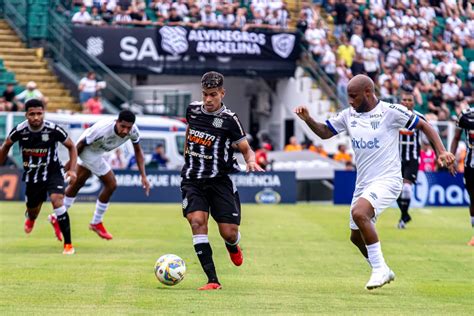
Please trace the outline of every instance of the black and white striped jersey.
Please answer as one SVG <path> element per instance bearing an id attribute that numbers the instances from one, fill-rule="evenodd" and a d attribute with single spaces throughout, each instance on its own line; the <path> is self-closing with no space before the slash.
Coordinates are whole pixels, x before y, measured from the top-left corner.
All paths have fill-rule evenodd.
<path id="1" fill-rule="evenodd" d="M 240 171 L 238 164 L 234 156 L 234 150 L 232 146 L 246 139 L 246 135 L 236 114 L 232 112 L 224 105 L 218 110 L 211 113 L 206 111 L 203 106 L 203 102 L 192 102 L 187 109 L 186 116 L 188 124 L 185 155 L 185 163 L 182 170 L 181 177 L 188 179 L 204 179 L 217 177 Z"/>
<path id="2" fill-rule="evenodd" d="M 47 182 L 48 174 L 62 172 L 62 165 L 58 157 L 58 142 L 62 143 L 68 138 L 68 134 L 59 126 L 54 123 L 45 120 L 43 126 L 39 131 L 32 131 L 29 126 L 28 121 L 25 120 L 12 129 L 8 137 L 13 142 L 18 142 L 22 156 L 24 170 L 23 181 L 30 183 Z"/>
<path id="3" fill-rule="evenodd" d="M 418 161 L 420 152 L 420 133 L 422 132 L 416 129 L 410 130 L 404 128 L 399 130 L 399 141 L 400 157 L 402 162 L 414 160 Z M 417 115 L 421 119 L 426 120 L 424 116 L 420 113 L 416 111 L 412 112 Z"/>
<path id="4" fill-rule="evenodd" d="M 464 129 L 465 134 L 466 138 L 466 151 L 467 149 L 465 160 L 465 166 L 467 167 L 474 168 L 474 130 L 470 130 Z"/>

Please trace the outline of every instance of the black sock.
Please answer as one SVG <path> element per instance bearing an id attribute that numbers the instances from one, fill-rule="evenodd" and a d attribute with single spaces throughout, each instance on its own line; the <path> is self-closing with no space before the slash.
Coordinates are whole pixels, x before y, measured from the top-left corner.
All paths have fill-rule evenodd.
<path id="1" fill-rule="evenodd" d="M 408 213 L 410 202 L 411 199 L 407 199 L 399 198 L 397 199 L 397 203 L 401 211 L 401 219 L 405 222 L 409 222 L 411 219 L 410 215 Z"/>
<path id="2" fill-rule="evenodd" d="M 71 239 L 70 222 L 68 212 L 65 212 L 64 214 L 57 216 L 58 223 L 64 239 L 64 244 L 71 244 Z"/>
<path id="3" fill-rule="evenodd" d="M 208 278 L 208 283 L 216 283 L 220 284 L 218 280 L 214 264 L 212 257 L 212 249 L 209 243 L 200 243 L 195 245 L 194 246 L 195 250 L 202 267 Z"/>
<path id="4" fill-rule="evenodd" d="M 225 245 L 229 252 L 232 253 L 237 253 L 238 251 L 237 245 L 239 244 L 231 245 L 226 242 L 225 241 Z"/>

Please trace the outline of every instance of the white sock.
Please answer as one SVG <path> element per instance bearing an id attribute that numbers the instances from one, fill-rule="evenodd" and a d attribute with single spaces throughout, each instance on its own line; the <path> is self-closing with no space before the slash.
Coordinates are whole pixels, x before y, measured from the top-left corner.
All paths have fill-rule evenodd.
<path id="1" fill-rule="evenodd" d="M 474 226 L 474 216 L 471 216 L 471 224 L 473 228 Z"/>
<path id="2" fill-rule="evenodd" d="M 204 243 L 209 243 L 208 235 L 204 234 L 196 234 L 198 235 L 193 235 L 193 245 Z"/>
<path id="3" fill-rule="evenodd" d="M 227 242 L 227 241 L 224 242 L 230 246 L 237 246 L 235 245 L 239 244 L 241 237 L 240 231 L 239 233 L 238 231 L 238 236 L 236 241 L 233 243 L 232 244 Z"/>
<path id="4" fill-rule="evenodd" d="M 109 203 L 103 203 L 98 200 L 97 199 L 96 206 L 96 207 L 93 218 L 91 222 L 91 224 L 97 224 L 102 222 L 103 221 L 103 217 L 109 205 Z"/>
<path id="5" fill-rule="evenodd" d="M 56 215 L 56 217 L 58 217 L 64 214 L 67 210 L 65 206 L 64 205 L 60 207 L 53 210 Z"/>
<path id="6" fill-rule="evenodd" d="M 75 201 L 76 197 L 72 197 L 64 196 L 64 205 L 66 208 L 67 211 L 72 205 Z"/>
<path id="7" fill-rule="evenodd" d="M 380 242 L 375 243 L 370 245 L 367 245 L 366 247 L 368 251 L 368 255 L 370 263 L 374 271 L 375 270 L 383 269 L 387 266 L 386 265 L 381 249 L 381 245 Z"/>

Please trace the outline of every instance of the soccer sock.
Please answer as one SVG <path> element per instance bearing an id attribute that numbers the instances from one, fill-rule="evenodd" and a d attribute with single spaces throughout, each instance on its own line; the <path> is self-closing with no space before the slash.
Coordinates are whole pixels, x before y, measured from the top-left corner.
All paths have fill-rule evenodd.
<path id="1" fill-rule="evenodd" d="M 97 224 L 102 222 L 103 221 L 103 217 L 109 205 L 109 203 L 103 203 L 98 200 L 97 199 L 96 206 L 96 207 L 93 218 L 91 222 L 91 224 Z"/>
<path id="2" fill-rule="evenodd" d="M 197 235 L 193 235 L 193 244 L 197 255 L 202 267 L 208 278 L 208 283 L 219 283 L 216 272 L 214 263 L 212 257 L 212 249 L 209 243 L 208 236 L 204 234 L 199 234 Z"/>
<path id="3" fill-rule="evenodd" d="M 410 203 L 412 190 L 412 184 L 408 183 L 403 183 L 402 191 L 400 196 L 397 200 L 397 202 L 400 208 L 402 214 L 401 219 L 406 222 L 410 221 L 411 219 L 408 213 L 408 211 Z"/>
<path id="4" fill-rule="evenodd" d="M 471 224 L 474 229 L 474 216 L 471 216 Z"/>
<path id="5" fill-rule="evenodd" d="M 237 253 L 238 251 L 238 247 L 237 247 L 240 241 L 241 237 L 241 235 L 239 231 L 238 234 L 236 242 L 232 243 L 232 244 L 225 241 L 225 245 L 229 252 L 232 253 Z"/>
<path id="6" fill-rule="evenodd" d="M 53 210 L 56 215 L 60 229 L 64 239 L 64 244 L 71 244 L 71 240 L 70 221 L 69 216 L 68 214 L 65 206 L 62 206 Z"/>
<path id="7" fill-rule="evenodd" d="M 67 211 L 72 205 L 75 201 L 76 197 L 72 197 L 64 196 L 64 205 L 66 208 Z"/>
<path id="8" fill-rule="evenodd" d="M 386 264 L 381 250 L 381 246 L 380 242 L 379 242 L 366 246 L 368 251 L 369 260 L 371 265 L 374 270 L 382 269 L 386 267 Z"/>

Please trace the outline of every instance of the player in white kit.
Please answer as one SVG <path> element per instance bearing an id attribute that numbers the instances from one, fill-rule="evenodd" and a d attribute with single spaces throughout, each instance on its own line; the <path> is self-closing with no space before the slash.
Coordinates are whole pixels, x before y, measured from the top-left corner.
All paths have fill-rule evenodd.
<path id="1" fill-rule="evenodd" d="M 108 240 L 112 239 L 112 235 L 106 230 L 102 222 L 104 214 L 109 206 L 109 201 L 117 185 L 115 176 L 110 166 L 104 157 L 104 153 L 109 152 L 117 148 L 130 139 L 132 141 L 137 163 L 141 176 L 142 185 L 148 197 L 150 186 L 146 176 L 144 162 L 144 156 L 139 143 L 139 132 L 138 128 L 135 124 L 135 116 L 131 111 L 125 110 L 120 112 L 117 119 L 106 119 L 99 121 L 89 128 L 85 130 L 78 140 L 76 145 L 79 157 L 77 165 L 77 179 L 68 185 L 65 192 L 64 204 L 68 210 L 73 204 L 78 192 L 84 185 L 88 178 L 93 174 L 99 178 L 104 186 L 98 197 L 93 218 L 89 226 L 91 230 L 97 233 L 100 237 Z"/>
<path id="2" fill-rule="evenodd" d="M 370 290 L 380 287 L 394 280 L 395 275 L 385 262 L 374 223 L 383 210 L 397 200 L 402 189 L 401 161 L 399 155 L 399 128 L 406 128 L 410 130 L 416 128 L 422 130 L 435 147 L 439 163 L 445 166 L 451 165 L 454 161 L 454 156 L 445 149 L 436 131 L 427 123 L 401 105 L 387 103 L 376 99 L 373 81 L 365 75 L 358 75 L 350 80 L 347 88 L 348 92 L 350 107 L 340 112 L 337 116 L 326 121 L 326 124 L 315 122 L 311 117 L 306 107 L 302 106 L 296 108 L 295 113 L 323 140 L 342 132 L 347 132 L 352 140 L 352 146 L 355 153 L 355 158 L 357 173 L 356 187 L 353 196 L 350 212 L 351 241 L 356 245 L 372 267 L 372 274 L 365 287 Z"/>

